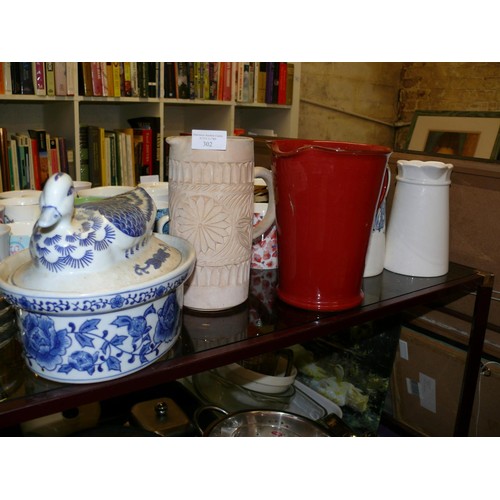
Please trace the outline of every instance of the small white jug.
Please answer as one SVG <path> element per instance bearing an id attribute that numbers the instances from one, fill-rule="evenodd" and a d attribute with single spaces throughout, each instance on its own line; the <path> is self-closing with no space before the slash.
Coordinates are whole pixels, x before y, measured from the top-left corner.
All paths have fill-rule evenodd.
<path id="1" fill-rule="evenodd" d="M 400 274 L 418 277 L 434 277 L 447 274 L 449 266 L 449 197 L 450 181 L 453 165 L 436 161 L 398 160 L 398 172 L 394 198 L 388 225 L 386 239 L 385 269 Z"/>

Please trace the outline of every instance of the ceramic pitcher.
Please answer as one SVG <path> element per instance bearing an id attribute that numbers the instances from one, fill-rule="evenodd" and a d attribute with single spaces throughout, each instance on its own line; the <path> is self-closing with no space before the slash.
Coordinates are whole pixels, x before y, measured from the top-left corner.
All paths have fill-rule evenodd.
<path id="1" fill-rule="evenodd" d="M 363 301 L 362 281 L 365 259 L 374 216 L 381 199 L 385 169 L 391 150 L 382 146 L 331 141 L 297 139 L 273 140 L 270 145 L 272 152 L 272 169 L 275 181 L 276 213 L 279 253 L 279 281 L 277 292 L 280 299 L 296 307 L 315 310 L 338 311 L 358 306 Z"/>
<path id="2" fill-rule="evenodd" d="M 397 165 L 398 171 L 393 203 L 387 229 L 385 262 L 384 267 L 388 270 L 400 274 L 418 277 L 431 277 L 440 276 L 448 272 L 449 260 L 449 195 L 450 181 L 453 165 L 436 161 L 398 160 Z"/>
<path id="3" fill-rule="evenodd" d="M 195 247 L 197 259 L 195 270 L 185 287 L 184 305 L 193 309 L 214 311 L 231 308 L 244 302 L 248 297 L 252 243 L 274 223 L 275 217 L 273 178 L 270 170 L 254 166 L 254 145 L 252 137 L 228 137 L 226 150 L 193 149 L 191 136 L 176 136 L 167 138 L 169 146 L 169 186 L 170 234 L 186 239 Z M 265 179 L 269 193 L 269 207 L 263 220 L 256 226 L 252 226 L 254 203 L 254 177 Z"/>

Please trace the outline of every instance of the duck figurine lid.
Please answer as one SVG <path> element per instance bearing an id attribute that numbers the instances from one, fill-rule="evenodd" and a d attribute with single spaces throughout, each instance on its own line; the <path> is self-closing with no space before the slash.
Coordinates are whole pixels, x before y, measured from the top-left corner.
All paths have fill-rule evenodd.
<path id="1" fill-rule="evenodd" d="M 65 173 L 56 173 L 47 180 L 40 198 L 40 215 L 32 231 L 29 249 L 30 257 L 10 276 L 14 285 L 39 290 L 53 290 L 78 293 L 123 286 L 143 280 L 149 280 L 174 269 L 181 261 L 181 253 L 153 235 L 156 207 L 150 195 L 140 187 L 119 195 L 75 206 L 75 191 L 71 177 Z"/>

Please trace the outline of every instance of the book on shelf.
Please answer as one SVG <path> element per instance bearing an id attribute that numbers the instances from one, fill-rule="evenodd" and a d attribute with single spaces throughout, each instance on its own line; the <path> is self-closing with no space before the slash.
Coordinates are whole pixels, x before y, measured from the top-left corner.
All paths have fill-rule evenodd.
<path id="1" fill-rule="evenodd" d="M 202 81 L 202 62 L 193 62 L 193 67 L 192 84 L 194 96 L 194 99 L 202 98 L 203 90 L 202 91 L 203 86 Z"/>
<path id="2" fill-rule="evenodd" d="M 127 136 L 123 130 L 114 130 L 116 139 L 116 153 L 117 173 L 118 185 L 128 185 L 128 179 L 127 170 L 128 166 L 127 153 Z"/>
<path id="3" fill-rule="evenodd" d="M 164 97 L 169 98 L 176 98 L 176 83 L 175 62 L 165 62 L 164 65 Z"/>
<path id="4" fill-rule="evenodd" d="M 223 89 L 225 82 L 225 62 L 221 62 L 217 64 L 219 65 L 218 69 L 218 78 L 216 88 L 217 95 L 216 98 L 218 100 L 223 100 Z"/>
<path id="5" fill-rule="evenodd" d="M 77 75 L 77 62 L 66 62 L 66 76 L 67 82 L 66 95 L 71 96 L 75 95 L 75 82 Z"/>
<path id="6" fill-rule="evenodd" d="M 28 132 L 28 152 L 30 161 L 29 162 L 29 170 L 30 188 L 40 190 L 41 188 L 39 160 L 38 147 L 38 142 L 36 138 L 32 138 Z"/>
<path id="7" fill-rule="evenodd" d="M 123 94 L 121 94 L 125 97 L 130 97 L 132 96 L 131 63 L 129 62 L 123 62 Z"/>
<path id="8" fill-rule="evenodd" d="M 117 137 L 116 132 L 112 130 L 105 130 L 105 152 L 106 174 L 106 178 L 109 179 L 109 185 L 120 185 L 121 176 L 119 176 L 118 165 Z"/>
<path id="9" fill-rule="evenodd" d="M 11 84 L 12 94 L 16 95 L 21 93 L 20 75 L 19 62 L 11 62 L 10 64 Z"/>
<path id="10" fill-rule="evenodd" d="M 34 95 L 35 93 L 33 70 L 33 66 L 31 62 L 19 62 L 20 80 L 20 94 L 27 95 Z"/>
<path id="11" fill-rule="evenodd" d="M 224 65 L 223 66 L 223 72 L 224 74 L 222 87 L 222 101 L 232 101 L 232 62 L 225 62 L 220 64 Z"/>
<path id="12" fill-rule="evenodd" d="M 152 171 L 150 175 L 159 175 L 161 152 L 161 141 L 162 139 L 160 127 L 160 117 L 155 117 L 147 116 L 145 117 L 140 117 L 129 119 L 128 122 L 131 127 L 135 129 L 150 129 L 152 132 Z"/>
<path id="13" fill-rule="evenodd" d="M 100 62 L 91 62 L 90 65 L 91 71 L 92 93 L 91 95 L 98 97 L 103 96 L 102 68 Z"/>
<path id="14" fill-rule="evenodd" d="M 55 96 L 67 96 L 67 84 L 66 63 L 64 62 L 54 62 L 55 88 Z"/>
<path id="15" fill-rule="evenodd" d="M 294 64 L 292 63 L 287 63 L 287 77 L 286 98 L 286 104 L 288 105 L 292 105 L 293 101 L 293 95 L 294 73 Z"/>
<path id="16" fill-rule="evenodd" d="M 55 82 L 55 62 L 45 62 L 46 90 L 47 96 L 55 96 L 55 87 L 56 89 Z"/>
<path id="17" fill-rule="evenodd" d="M 1 63 L 3 68 L 3 77 L 2 81 L 5 95 L 12 95 L 12 86 L 11 67 L 11 63 L 9 62 L 3 62 L 5 63 Z"/>
<path id="18" fill-rule="evenodd" d="M 134 150 L 134 137 L 133 128 L 118 129 L 120 141 L 120 170 L 123 185 L 134 186 L 137 184 L 135 177 Z"/>
<path id="19" fill-rule="evenodd" d="M 88 96 L 92 95 L 92 86 L 91 71 L 90 62 L 78 62 L 78 94 L 81 96 Z"/>
<path id="20" fill-rule="evenodd" d="M 243 102 L 243 98 L 244 76 L 244 62 L 238 62 L 237 64 L 236 73 L 235 78 L 236 76 L 236 101 L 241 102 Z"/>
<path id="21" fill-rule="evenodd" d="M 8 154 L 8 132 L 6 127 L 0 127 L 0 179 L 1 185 L 0 187 L 2 191 L 9 189 L 10 183 L 10 176 Z"/>
<path id="22" fill-rule="evenodd" d="M 112 151 L 111 150 L 111 137 L 108 132 L 109 131 L 104 130 L 103 150 L 104 168 L 104 172 L 103 179 L 106 179 L 106 185 L 113 185 L 112 179 L 111 166 Z"/>
<path id="23" fill-rule="evenodd" d="M 10 190 L 17 190 L 21 189 L 20 185 L 19 164 L 18 152 L 17 141 L 15 135 L 11 135 L 10 139 L 8 141 L 9 163 L 10 185 Z"/>
<path id="24" fill-rule="evenodd" d="M 136 65 L 137 69 L 136 82 L 136 86 L 135 95 L 139 97 L 148 97 L 148 67 L 147 62 L 137 62 Z"/>
<path id="25" fill-rule="evenodd" d="M 59 146 L 57 137 L 51 136 L 49 141 L 50 153 L 50 170 L 49 174 L 52 175 L 60 171 L 60 157 Z"/>
<path id="26" fill-rule="evenodd" d="M 6 89 L 5 72 L 5 67 L 6 63 L 1 61 L 0 66 L 0 95 L 5 95 L 6 93 Z"/>
<path id="27" fill-rule="evenodd" d="M 159 96 L 158 89 L 159 89 L 160 69 L 158 62 L 147 62 L 148 70 L 148 97 L 155 98 Z"/>
<path id="28" fill-rule="evenodd" d="M 107 66 L 106 62 L 100 62 L 101 69 L 102 87 L 102 93 L 103 97 L 107 97 L 110 95 L 109 92 L 109 86 L 108 77 Z"/>
<path id="29" fill-rule="evenodd" d="M 89 175 L 89 181 L 92 182 L 92 186 L 95 187 L 106 185 L 105 172 L 105 166 L 103 162 L 104 150 L 103 138 L 104 134 L 104 129 L 101 127 L 90 125 L 88 127 L 88 153 Z"/>
<path id="30" fill-rule="evenodd" d="M 209 100 L 217 100 L 217 95 L 219 76 L 219 62 L 209 62 Z"/>
<path id="31" fill-rule="evenodd" d="M 277 104 L 278 100 L 279 80 L 280 64 L 279 62 L 275 62 L 274 70 L 273 75 L 272 96 L 272 99 L 270 103 L 275 104 Z"/>
<path id="32" fill-rule="evenodd" d="M 205 100 L 209 100 L 210 96 L 210 62 L 203 62 L 201 66 L 201 80 L 202 84 L 201 93 L 200 97 Z"/>
<path id="33" fill-rule="evenodd" d="M 113 84 L 113 94 L 116 98 L 121 96 L 121 90 L 122 86 L 121 79 L 122 72 L 121 70 L 121 66 L 119 62 L 112 62 Z"/>
<path id="34" fill-rule="evenodd" d="M 138 71 L 137 62 L 130 62 L 130 69 L 131 91 L 131 96 L 134 97 L 139 97 L 139 84 Z"/>
<path id="35" fill-rule="evenodd" d="M 274 62 L 266 62 L 266 94 L 265 101 L 268 105 L 273 103 L 273 94 L 275 77 L 276 63 Z"/>
<path id="36" fill-rule="evenodd" d="M 248 65 L 248 102 L 255 102 L 255 62 L 249 62 Z"/>
<path id="37" fill-rule="evenodd" d="M 11 82 L 12 94 L 17 95 L 35 95 L 35 89 L 33 75 L 33 66 L 31 62 L 10 62 L 10 68 Z"/>
<path id="38" fill-rule="evenodd" d="M 43 187 L 51 172 L 51 168 L 50 147 L 49 143 L 50 139 L 50 135 L 45 130 L 41 129 L 39 130 L 29 129 L 28 131 L 31 141 L 32 150 L 33 168 L 34 189 L 41 190 Z"/>
<path id="39" fill-rule="evenodd" d="M 17 146 L 18 173 L 20 186 L 19 189 L 34 189 L 34 185 L 30 173 L 32 160 L 30 157 L 30 139 L 28 134 L 21 133 L 17 133 L 12 136 L 15 139 Z"/>
<path id="40" fill-rule="evenodd" d="M 177 97 L 180 99 L 189 99 L 188 71 L 187 62 L 180 62 L 176 63 L 177 67 Z"/>
<path id="41" fill-rule="evenodd" d="M 267 62 L 256 62 L 256 73 L 255 71 L 256 78 L 256 87 L 255 102 L 260 103 L 266 103 L 266 70 Z"/>
<path id="42" fill-rule="evenodd" d="M 45 62 L 33 62 L 33 69 L 35 81 L 35 95 L 46 95 L 45 68 Z"/>
<path id="43" fill-rule="evenodd" d="M 135 166 L 134 175 L 135 181 L 138 182 L 141 176 L 149 175 L 153 175 L 152 155 L 153 141 L 153 134 L 151 129 L 147 128 L 133 128 L 133 135 L 134 157 L 134 168 Z"/>
<path id="44" fill-rule="evenodd" d="M 196 98 L 195 79 L 195 67 L 194 62 L 187 62 L 187 71 L 188 91 L 189 99 L 194 99 Z"/>
<path id="45" fill-rule="evenodd" d="M 111 97 L 115 96 L 115 92 L 114 75 L 113 66 L 112 62 L 106 62 L 106 76 L 108 88 L 108 95 Z"/>
<path id="46" fill-rule="evenodd" d="M 66 140 L 64 137 L 56 137 L 57 143 L 59 162 L 59 171 L 70 174 L 73 178 L 74 173 L 72 172 L 70 173 L 69 167 L 68 150 Z"/>
<path id="47" fill-rule="evenodd" d="M 278 84 L 276 104 L 286 104 L 286 100 L 287 78 L 287 62 L 278 62 Z"/>
<path id="48" fill-rule="evenodd" d="M 50 175 L 61 172 L 69 173 L 69 167 L 68 163 L 66 142 L 64 138 L 62 137 L 47 134 L 50 147 Z"/>
<path id="49" fill-rule="evenodd" d="M 80 167 L 79 176 L 80 180 L 85 181 L 90 181 L 89 162 L 89 155 L 88 132 L 88 127 L 84 125 L 80 125 L 79 130 L 80 161 Z"/>

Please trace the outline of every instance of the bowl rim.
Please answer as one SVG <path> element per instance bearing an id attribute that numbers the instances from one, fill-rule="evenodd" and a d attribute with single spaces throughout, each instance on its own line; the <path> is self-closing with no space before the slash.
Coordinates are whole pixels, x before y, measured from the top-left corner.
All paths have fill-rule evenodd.
<path id="1" fill-rule="evenodd" d="M 115 311 L 132 307 L 155 300 L 171 292 L 186 281 L 194 269 L 196 257 L 193 245 L 188 241 L 178 237 L 166 234 L 153 233 L 153 237 L 177 249 L 181 255 L 181 261 L 176 268 L 165 274 L 156 275 L 153 279 L 142 281 L 138 284 L 130 283 L 125 286 L 100 292 L 61 292 L 45 290 L 28 289 L 11 283 L 9 279 L 17 268 L 30 260 L 29 248 L 5 258 L 0 264 L 0 291 L 9 302 L 16 306 L 28 311 L 69 315 Z"/>

